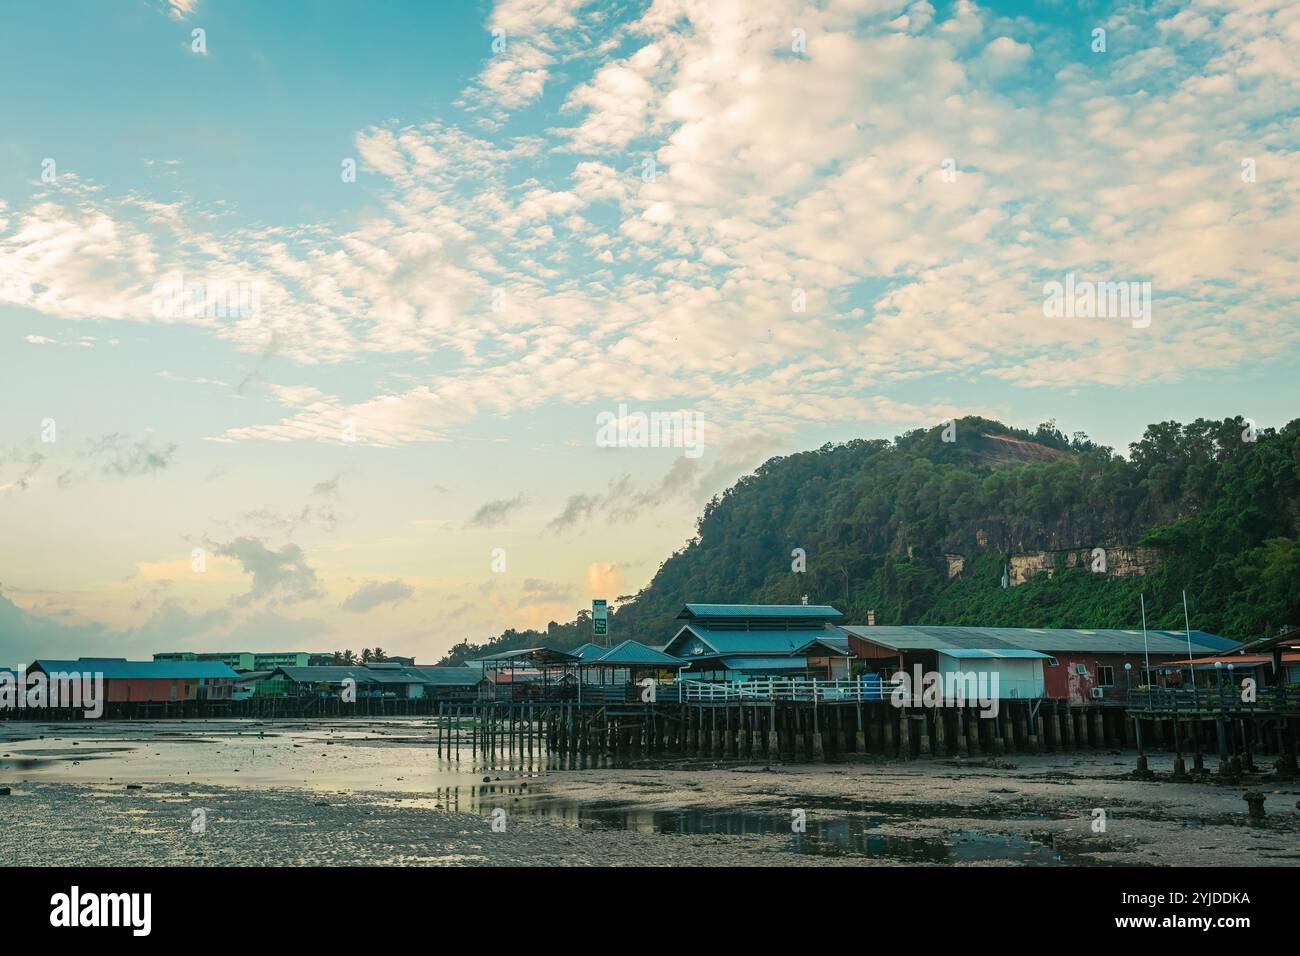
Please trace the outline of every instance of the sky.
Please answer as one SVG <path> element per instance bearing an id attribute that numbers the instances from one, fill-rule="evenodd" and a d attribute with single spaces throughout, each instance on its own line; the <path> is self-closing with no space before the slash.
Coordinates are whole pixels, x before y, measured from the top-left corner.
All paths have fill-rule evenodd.
<path id="1" fill-rule="evenodd" d="M 156 651 L 382 649 L 432 662 L 456 642 L 572 618 L 593 599 L 634 594 L 692 534 L 704 503 L 771 456 L 981 415 L 1029 428 L 1047 419 L 1123 451 L 1151 421 L 1244 415 L 1263 428 L 1296 417 L 1300 319 L 1300 6 L 1276 0 L 1129 3 L 661 0 L 470 3 L 193 0 L 8 0 L 0 15 L 0 663 L 76 655 L 145 657 Z M 1052 312 L 1047 289 L 1068 279 L 1134 289 L 1133 315 L 1116 304 Z M 638 425 L 655 412 L 699 425 L 646 440 Z"/>

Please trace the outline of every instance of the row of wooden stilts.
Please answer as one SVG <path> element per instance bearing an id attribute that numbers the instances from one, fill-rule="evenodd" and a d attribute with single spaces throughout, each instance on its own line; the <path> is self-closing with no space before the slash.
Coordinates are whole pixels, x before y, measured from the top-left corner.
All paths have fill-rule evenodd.
<path id="1" fill-rule="evenodd" d="M 1280 732 L 1261 721 L 1241 720 L 1228 727 L 1226 741 L 1217 742 L 1213 722 L 1129 717 L 1121 708 L 1072 706 L 1003 700 L 996 714 L 984 714 L 977 708 L 899 708 L 888 702 L 811 704 L 807 702 L 664 703 L 615 709 L 560 703 L 523 701 L 439 704 L 436 723 L 437 749 L 458 760 L 464 750 L 473 758 L 534 758 L 571 755 L 627 757 L 661 754 L 816 761 L 860 753 L 906 758 L 1057 752 L 1137 747 L 1141 752 L 1154 747 L 1200 753 L 1215 747 L 1225 761 L 1235 753 L 1295 755 L 1295 722 L 1282 722 Z"/>
<path id="2" fill-rule="evenodd" d="M 1300 717 L 1262 712 L 1244 712 L 1232 714 L 1196 713 L 1179 715 L 1142 712 L 1132 715 L 1139 773 L 1149 773 L 1147 754 L 1152 748 L 1174 753 L 1173 774 L 1176 779 L 1189 775 L 1186 756 L 1192 759 L 1191 773 L 1205 773 L 1205 755 L 1216 754 L 1219 760 L 1217 772 L 1229 776 L 1239 776 L 1244 772 L 1275 771 L 1285 777 L 1300 774 L 1297 759 Z"/>

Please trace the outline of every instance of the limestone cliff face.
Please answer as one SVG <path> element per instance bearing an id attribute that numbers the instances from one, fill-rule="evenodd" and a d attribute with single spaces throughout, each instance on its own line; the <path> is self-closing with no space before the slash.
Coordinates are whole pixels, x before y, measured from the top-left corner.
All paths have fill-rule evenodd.
<path id="1" fill-rule="evenodd" d="M 946 534 L 935 543 L 943 553 L 962 554 L 969 559 L 974 551 L 995 551 L 1005 554 L 1055 553 L 1081 549 L 1090 550 L 1107 542 L 1119 542 L 1116 547 L 1132 549 L 1126 542 L 1134 536 L 1134 527 L 1117 525 L 1109 517 L 1087 513 L 1067 512 L 1052 516 L 992 516 L 968 523 Z"/>
<path id="2" fill-rule="evenodd" d="M 960 576 L 963 572 L 965 568 L 965 556 L 958 554 L 945 554 L 944 558 L 947 564 L 947 577 L 950 579 Z"/>
<path id="3" fill-rule="evenodd" d="M 1009 558 L 1009 581 L 1012 586 L 1019 585 L 1039 574 L 1045 574 L 1050 578 L 1058 567 L 1071 568 L 1082 566 L 1097 573 L 1121 577 L 1152 573 L 1157 569 L 1160 559 L 1159 551 L 1151 548 L 1120 546 L 1085 550 L 1041 551 L 1013 554 Z"/>

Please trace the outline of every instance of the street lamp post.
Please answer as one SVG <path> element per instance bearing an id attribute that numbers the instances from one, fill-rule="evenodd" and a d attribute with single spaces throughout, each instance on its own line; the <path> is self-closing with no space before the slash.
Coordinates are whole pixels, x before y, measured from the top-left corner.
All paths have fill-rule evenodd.
<path id="1" fill-rule="evenodd" d="M 1141 719 L 1134 714 L 1133 718 L 1136 745 L 1138 750 L 1137 765 L 1138 774 L 1146 774 L 1148 770 L 1148 762 L 1144 750 L 1141 729 Z M 1132 663 L 1126 661 L 1124 666 L 1126 674 L 1126 682 L 1128 687 L 1130 703 L 1132 702 Z"/>

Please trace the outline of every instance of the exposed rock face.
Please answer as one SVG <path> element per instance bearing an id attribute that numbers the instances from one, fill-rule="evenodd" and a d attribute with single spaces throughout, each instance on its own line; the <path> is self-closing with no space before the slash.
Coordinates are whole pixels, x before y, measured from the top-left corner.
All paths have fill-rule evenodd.
<path id="1" fill-rule="evenodd" d="M 1045 573 L 1050 577 L 1054 570 L 1053 552 L 1042 551 L 1027 554 L 1013 555 L 1009 558 L 1009 582 L 1012 587 L 1023 583 L 1038 574 Z"/>
<path id="2" fill-rule="evenodd" d="M 1050 578 L 1056 570 L 1059 555 L 1064 557 L 1064 567 L 1068 569 L 1081 565 L 1097 572 L 1112 576 L 1127 576 L 1147 574 L 1155 571 L 1159 564 L 1160 556 L 1158 549 L 1135 547 L 1118 546 L 1091 550 L 1041 551 L 1012 555 L 1009 560 L 1009 576 L 1011 587 L 1021 584 L 1038 574 L 1046 573 Z"/>
<path id="3" fill-rule="evenodd" d="M 965 559 L 963 555 L 957 554 L 945 554 L 945 558 L 947 565 L 947 577 L 951 579 L 958 576 L 964 571 Z"/>
<path id="4" fill-rule="evenodd" d="M 985 432 L 981 434 L 982 443 L 977 452 L 977 459 L 992 466 L 1012 465 L 1028 462 L 1054 461 L 1074 457 L 1074 453 L 1045 446 L 1037 442 L 1005 434 L 994 434 Z"/>

